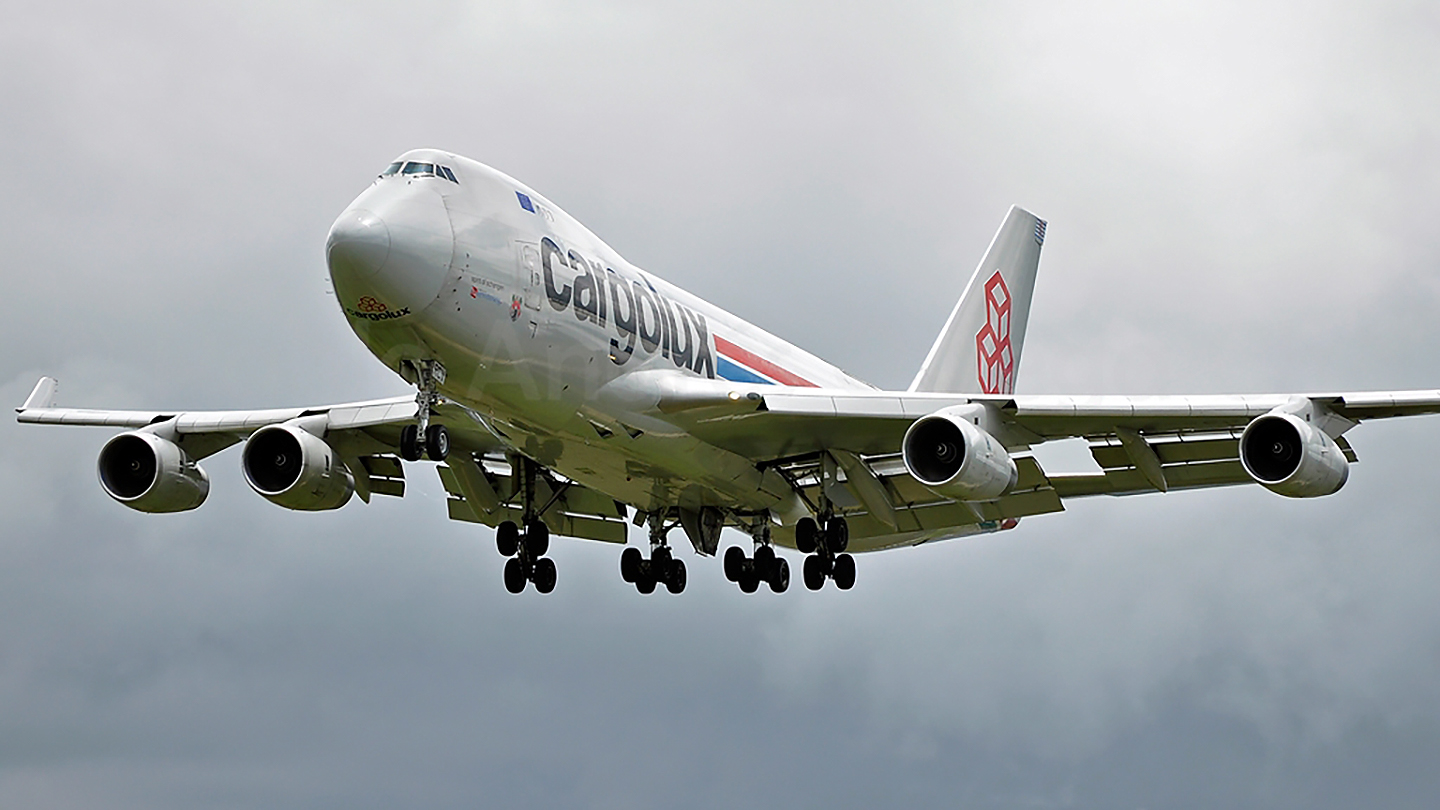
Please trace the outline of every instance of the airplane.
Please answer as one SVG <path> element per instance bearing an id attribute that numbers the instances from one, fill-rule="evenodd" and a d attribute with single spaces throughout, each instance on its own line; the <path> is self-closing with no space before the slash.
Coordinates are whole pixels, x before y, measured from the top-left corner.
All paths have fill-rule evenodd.
<path id="1" fill-rule="evenodd" d="M 99 452 L 100 486 L 117 502 L 146 513 L 173 513 L 198 508 L 209 493 L 209 478 L 198 462 L 236 443 L 247 484 L 267 500 L 291 510 L 331 510 L 379 495 L 404 496 L 407 463 L 436 463 L 451 519 L 492 526 L 508 592 L 553 591 L 558 574 L 548 546 L 552 535 L 623 544 L 619 573 L 641 593 L 685 591 L 688 573 L 667 540 L 677 526 L 700 557 L 716 557 L 725 526 L 749 534 L 752 549 L 731 545 L 723 555 L 723 574 L 744 592 L 788 590 L 791 568 L 777 546 L 800 551 L 806 588 L 854 587 L 855 554 L 1015 528 L 1021 518 L 1063 511 L 1067 499 L 1256 483 L 1285 497 L 1319 497 L 1339 491 L 1357 457 L 1344 434 L 1362 420 L 1440 412 L 1438 390 L 1229 396 L 1063 396 L 1014 393 L 1046 222 L 1018 206 L 1010 209 L 906 391 L 883 391 L 630 263 L 547 197 L 489 166 L 448 152 L 420 148 L 397 157 L 336 219 L 326 240 L 326 260 L 336 299 L 350 327 L 373 355 L 415 389 L 415 395 L 314 407 L 224 411 L 121 411 L 57 407 L 55 379 L 43 376 L 18 412 L 19 422 L 123 428 Z M 1032 451 L 1044 441 L 1085 439 L 1099 471 L 1047 474 Z M 649 554 L 626 542 L 630 525 L 649 528 Z"/>

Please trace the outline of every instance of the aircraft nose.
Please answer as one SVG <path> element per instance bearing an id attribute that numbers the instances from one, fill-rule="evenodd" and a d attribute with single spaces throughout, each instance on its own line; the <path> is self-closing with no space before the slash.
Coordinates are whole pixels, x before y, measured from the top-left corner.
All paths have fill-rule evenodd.
<path id="1" fill-rule="evenodd" d="M 445 202 L 439 194 L 405 185 L 379 183 L 335 220 L 327 240 L 327 261 L 338 301 L 352 321 L 392 321 L 421 313 L 439 296 L 453 261 L 453 232 Z"/>
<path id="2" fill-rule="evenodd" d="M 341 216 L 332 226 L 327 241 L 327 253 L 332 273 L 340 273 L 361 279 L 377 275 L 383 268 L 390 255 L 391 245 L 390 233 L 385 222 L 379 215 L 365 209 L 352 209 Z"/>

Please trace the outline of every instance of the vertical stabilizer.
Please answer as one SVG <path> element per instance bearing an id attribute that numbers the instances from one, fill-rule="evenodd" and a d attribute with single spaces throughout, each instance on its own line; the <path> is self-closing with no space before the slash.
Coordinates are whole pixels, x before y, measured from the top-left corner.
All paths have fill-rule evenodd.
<path id="1" fill-rule="evenodd" d="M 988 394 L 1012 394 L 1014 390 L 1046 223 L 1017 206 L 1011 208 L 908 390 L 916 392 Z"/>

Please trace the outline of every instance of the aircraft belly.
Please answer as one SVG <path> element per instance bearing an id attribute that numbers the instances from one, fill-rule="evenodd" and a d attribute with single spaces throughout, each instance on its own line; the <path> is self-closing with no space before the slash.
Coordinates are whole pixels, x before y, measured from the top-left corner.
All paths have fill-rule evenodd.
<path id="1" fill-rule="evenodd" d="M 693 508 L 711 506 L 757 512 L 783 504 L 791 493 L 779 477 L 762 475 L 748 460 L 681 434 L 631 436 L 623 430 L 602 438 L 589 419 L 576 419 L 574 426 L 585 432 L 539 432 L 530 420 L 497 413 L 492 417 L 497 427 L 518 450 L 549 469 L 612 498 L 650 512 L 678 505 Z"/>

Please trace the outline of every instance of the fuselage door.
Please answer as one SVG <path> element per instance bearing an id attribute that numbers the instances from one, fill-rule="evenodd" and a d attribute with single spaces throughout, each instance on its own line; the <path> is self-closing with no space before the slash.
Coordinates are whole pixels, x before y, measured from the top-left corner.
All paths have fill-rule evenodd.
<path id="1" fill-rule="evenodd" d="M 518 285 L 522 291 L 522 299 L 525 307 L 533 311 L 540 310 L 542 282 L 539 251 L 537 243 L 517 242 L 518 272 Z"/>

